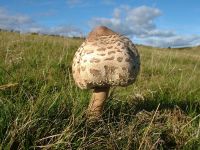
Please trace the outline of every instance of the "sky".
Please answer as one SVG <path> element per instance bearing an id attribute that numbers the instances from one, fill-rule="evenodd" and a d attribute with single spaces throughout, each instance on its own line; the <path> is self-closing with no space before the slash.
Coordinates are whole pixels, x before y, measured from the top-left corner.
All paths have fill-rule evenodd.
<path id="1" fill-rule="evenodd" d="M 33 32 L 66 36 L 86 36 L 95 26 L 104 25 L 119 33 L 129 37 L 134 43 L 160 47 L 174 47 L 193 46 L 200 45 L 200 0 L 128 0 L 124 1 L 120 0 L 0 0 L 0 29 L 16 30 L 22 32 L 22 33 Z"/>

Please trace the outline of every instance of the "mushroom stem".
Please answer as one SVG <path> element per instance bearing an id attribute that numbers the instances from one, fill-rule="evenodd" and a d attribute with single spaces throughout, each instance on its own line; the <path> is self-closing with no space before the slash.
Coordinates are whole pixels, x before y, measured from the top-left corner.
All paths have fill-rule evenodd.
<path id="1" fill-rule="evenodd" d="M 102 88 L 95 88 L 93 91 L 92 97 L 88 108 L 87 114 L 88 118 L 93 120 L 94 119 L 99 119 L 101 117 L 104 104 L 106 99 L 107 99 L 109 91 L 110 88 L 108 87 L 104 87 Z"/>

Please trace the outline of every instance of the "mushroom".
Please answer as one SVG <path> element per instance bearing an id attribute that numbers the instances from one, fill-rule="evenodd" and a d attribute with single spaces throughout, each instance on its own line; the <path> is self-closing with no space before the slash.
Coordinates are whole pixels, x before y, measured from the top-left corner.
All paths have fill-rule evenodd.
<path id="1" fill-rule="evenodd" d="M 126 37 L 119 34 L 104 26 L 98 26 L 91 31 L 86 39 L 79 48 L 76 52 L 73 61 L 72 67 L 73 77 L 77 85 L 82 89 L 93 89 L 92 97 L 87 111 L 87 115 L 89 119 L 97 119 L 101 117 L 104 103 L 108 96 L 110 87 L 115 86 L 127 86 L 131 84 L 135 81 L 140 69 L 140 59 L 138 51 L 132 42 Z"/>

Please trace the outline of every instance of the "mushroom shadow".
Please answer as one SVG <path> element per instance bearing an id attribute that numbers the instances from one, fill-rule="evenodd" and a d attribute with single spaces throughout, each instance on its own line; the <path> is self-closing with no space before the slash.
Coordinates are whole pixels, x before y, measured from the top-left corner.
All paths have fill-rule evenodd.
<path id="1" fill-rule="evenodd" d="M 143 100 L 139 99 L 135 99 L 125 100 L 114 99 L 113 97 L 110 97 L 107 102 L 105 107 L 105 111 L 103 116 L 104 120 L 115 121 L 120 121 L 122 115 L 127 123 L 132 120 L 137 113 L 141 111 L 149 111 L 147 112 L 155 111 L 159 104 L 159 111 L 162 110 L 172 110 L 177 107 L 179 107 L 184 113 L 189 114 L 191 113 L 200 114 L 200 103 L 199 101 L 183 100 L 173 100 L 169 101 L 165 100 L 161 100 L 150 98 L 144 98 Z"/>

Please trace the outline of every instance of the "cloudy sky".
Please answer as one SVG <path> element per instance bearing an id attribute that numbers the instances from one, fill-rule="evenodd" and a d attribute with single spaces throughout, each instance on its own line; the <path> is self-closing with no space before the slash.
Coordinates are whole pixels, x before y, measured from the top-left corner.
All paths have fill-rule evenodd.
<path id="1" fill-rule="evenodd" d="M 162 47 L 175 46 L 173 47 L 186 46 L 191 46 L 200 45 L 200 0 L 129 0 L 125 1 L 119 0 L 0 0 L 0 28 L 17 30 L 21 32 L 35 32 L 68 36 L 85 36 L 94 26 L 101 25 L 105 25 L 116 31 L 129 37 L 136 43 Z"/>

